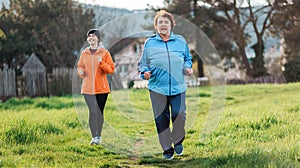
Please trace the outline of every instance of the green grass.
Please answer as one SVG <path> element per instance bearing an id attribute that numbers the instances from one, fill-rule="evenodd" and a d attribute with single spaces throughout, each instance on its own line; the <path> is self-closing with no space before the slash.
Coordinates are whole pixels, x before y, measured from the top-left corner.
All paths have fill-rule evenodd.
<path id="1" fill-rule="evenodd" d="M 141 89 L 114 91 L 110 94 L 105 111 L 105 126 L 103 132 L 103 144 L 98 146 L 89 146 L 90 136 L 87 120 L 87 108 L 81 96 L 67 96 L 63 97 L 10 99 L 4 103 L 0 103 L 0 167 L 131 167 L 240 167 L 300 167 L 300 83 L 276 85 L 269 84 L 263 85 L 236 85 L 226 86 L 226 92 L 224 112 L 215 113 L 219 116 L 208 116 L 214 96 L 211 87 L 189 88 L 187 94 L 187 123 L 186 128 L 187 134 L 184 142 L 185 152 L 183 156 L 177 157 L 171 161 L 161 160 L 161 150 L 157 138 L 148 91 Z M 204 129 L 210 130 L 205 139 L 200 139 Z M 218 122 L 217 127 L 208 129 L 204 126 L 216 124 Z"/>

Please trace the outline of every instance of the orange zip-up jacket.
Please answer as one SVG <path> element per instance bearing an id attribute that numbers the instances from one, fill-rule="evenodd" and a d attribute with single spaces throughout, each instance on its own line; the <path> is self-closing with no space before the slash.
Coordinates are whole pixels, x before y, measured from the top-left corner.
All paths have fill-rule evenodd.
<path id="1" fill-rule="evenodd" d="M 111 56 L 109 51 L 103 48 L 98 48 L 96 52 L 92 54 L 89 47 L 88 47 L 84 50 L 83 50 L 81 54 L 77 65 L 78 67 L 78 74 L 80 78 L 83 78 L 81 90 L 82 95 L 83 94 L 96 94 L 109 93 L 110 89 L 106 74 L 112 74 L 114 71 L 114 64 Z M 83 70 L 83 74 L 81 75 L 79 70 Z"/>

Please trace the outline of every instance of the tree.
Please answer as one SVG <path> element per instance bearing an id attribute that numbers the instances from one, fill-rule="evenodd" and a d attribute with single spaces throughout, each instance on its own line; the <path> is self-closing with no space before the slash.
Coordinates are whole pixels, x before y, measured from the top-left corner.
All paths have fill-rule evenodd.
<path id="1" fill-rule="evenodd" d="M 275 33 L 279 32 L 284 41 L 283 46 L 284 54 L 283 52 L 284 60 L 283 64 L 284 63 L 294 59 L 300 59 L 300 50 L 299 46 L 300 42 L 300 10 L 299 12 L 300 5 L 300 1 L 298 0 L 277 0 L 273 3 L 276 13 L 274 19 L 274 24 L 276 28 Z"/>
<path id="2" fill-rule="evenodd" d="M 25 60 L 25 55 L 35 52 L 42 61 L 48 68 L 56 66 L 57 67 L 73 67 L 76 60 L 76 56 L 85 41 L 85 34 L 87 30 L 94 27 L 92 20 L 94 16 L 92 11 L 85 11 L 71 0 L 63 0 L 59 1 L 53 0 L 10 0 L 10 6 L 7 10 L 4 6 L 1 11 L 1 17 L 0 21 L 1 29 L 6 35 L 6 39 L 0 39 L 0 48 L 1 62 L 6 62 L 12 66 L 15 66 L 19 60 Z"/>
<path id="3" fill-rule="evenodd" d="M 251 77 L 255 77 L 267 75 L 266 69 L 264 66 L 264 58 L 263 54 L 264 50 L 264 43 L 263 38 L 266 31 L 272 24 L 272 19 L 274 10 L 270 2 L 266 0 L 266 5 L 259 7 L 253 7 L 250 0 L 243 1 L 233 0 L 229 1 L 225 0 L 188 0 L 184 1 L 176 0 L 165 0 L 168 10 L 174 13 L 179 14 L 184 17 L 188 18 L 194 23 L 204 30 L 205 33 L 211 38 L 221 55 L 228 57 L 233 56 L 233 54 L 237 54 L 236 56 L 241 58 L 241 60 L 246 70 L 247 75 Z M 250 38 L 249 39 L 250 34 L 246 29 L 247 26 L 252 26 L 253 30 L 254 30 L 257 41 L 252 47 L 255 53 L 255 57 L 252 62 L 252 66 L 250 63 L 245 50 Z M 262 27 L 258 26 L 258 17 L 264 17 L 263 20 Z M 246 7 L 239 6 L 242 2 L 246 4 Z M 190 10 L 180 10 L 183 6 Z M 187 17 L 192 12 L 192 17 Z"/>
<path id="4" fill-rule="evenodd" d="M 300 50 L 299 46 L 300 42 L 300 12 L 299 10 L 300 4 L 299 0 L 275 0 L 274 5 L 276 12 L 274 19 L 275 27 L 277 31 L 274 32 L 280 32 L 280 36 L 282 37 L 283 41 L 282 45 L 283 51 L 282 55 L 283 55 L 282 63 L 284 66 L 284 75 L 288 83 L 289 82 L 300 82 L 300 69 L 299 71 L 300 65 Z"/>
<path id="5" fill-rule="evenodd" d="M 215 11 L 211 8 L 204 6 L 198 5 L 197 0 L 179 1 L 181 0 L 174 0 L 172 1 L 166 1 L 167 10 L 172 13 L 176 14 L 178 16 L 185 18 L 189 20 L 199 27 L 213 42 L 220 55 L 222 58 L 229 57 L 233 57 L 237 55 L 237 50 L 233 46 L 233 45 L 226 36 L 222 28 L 223 24 L 222 22 L 223 18 L 217 15 Z M 203 72 L 203 62 L 208 60 L 201 60 L 208 56 L 202 54 L 208 52 L 202 52 L 197 54 L 193 52 L 193 60 L 197 62 L 199 72 Z M 195 36 L 200 37 L 198 30 L 191 32 L 193 30 L 187 30 L 190 32 L 184 35 L 189 39 L 195 38 Z M 201 51 L 207 48 L 202 44 L 200 39 L 194 39 L 196 48 Z M 199 77 L 203 77 L 204 75 L 203 73 L 199 73 Z"/>

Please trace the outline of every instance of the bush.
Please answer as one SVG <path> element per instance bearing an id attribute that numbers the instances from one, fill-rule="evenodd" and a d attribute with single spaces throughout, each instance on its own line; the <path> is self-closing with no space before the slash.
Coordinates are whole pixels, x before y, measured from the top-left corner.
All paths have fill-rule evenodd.
<path id="1" fill-rule="evenodd" d="M 285 77 L 287 82 L 299 82 L 300 80 L 300 59 L 295 59 L 291 60 L 284 65 L 285 69 L 284 74 Z"/>
<path id="2" fill-rule="evenodd" d="M 130 80 L 132 81 L 128 82 L 128 87 L 129 89 L 133 88 L 134 84 L 134 80 Z"/>

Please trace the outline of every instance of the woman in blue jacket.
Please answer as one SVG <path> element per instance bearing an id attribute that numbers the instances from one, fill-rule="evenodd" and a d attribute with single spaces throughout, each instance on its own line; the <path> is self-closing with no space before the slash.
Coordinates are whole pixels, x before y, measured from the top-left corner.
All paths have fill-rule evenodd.
<path id="1" fill-rule="evenodd" d="M 182 155 L 183 151 L 183 147 L 182 143 L 185 137 L 186 105 L 185 101 L 186 99 L 186 90 L 187 88 L 184 75 L 190 75 L 193 73 L 192 66 L 192 57 L 185 39 L 181 35 L 177 35 L 172 32 L 175 25 L 174 17 L 169 13 L 163 10 L 156 13 L 154 20 L 154 26 L 157 32 L 155 35 L 147 39 L 145 43 L 142 55 L 139 62 L 139 70 L 143 79 L 148 80 L 148 86 L 150 93 L 150 97 L 154 114 L 156 126 L 160 143 L 164 152 L 163 153 L 163 158 L 170 160 L 174 158 L 174 150 L 177 155 Z M 172 121 L 172 131 L 170 127 L 170 118 Z M 171 111 L 171 118 L 170 115 L 170 109 Z"/>

